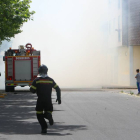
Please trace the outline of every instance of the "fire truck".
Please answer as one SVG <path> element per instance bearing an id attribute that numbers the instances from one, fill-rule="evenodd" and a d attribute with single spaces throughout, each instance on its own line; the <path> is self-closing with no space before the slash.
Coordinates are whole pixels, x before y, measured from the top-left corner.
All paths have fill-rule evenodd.
<path id="1" fill-rule="evenodd" d="M 22 86 L 20 87 L 29 86 L 31 85 L 33 80 L 37 77 L 38 73 L 38 69 L 40 65 L 40 51 L 35 50 L 32 46 L 32 44 L 28 43 L 24 46 L 25 45 L 20 45 L 18 49 L 13 49 L 9 48 L 6 52 L 5 50 L 5 54 L 3 57 L 3 61 L 5 61 L 5 91 L 8 92 L 10 91 L 13 92 L 16 86 Z"/>

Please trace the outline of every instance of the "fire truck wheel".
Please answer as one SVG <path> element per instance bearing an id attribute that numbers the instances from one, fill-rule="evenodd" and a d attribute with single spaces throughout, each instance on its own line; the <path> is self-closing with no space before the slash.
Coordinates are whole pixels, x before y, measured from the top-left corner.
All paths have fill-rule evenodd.
<path id="1" fill-rule="evenodd" d="M 5 86 L 5 92 L 9 92 L 9 87 L 7 86 Z"/>
<path id="2" fill-rule="evenodd" d="M 10 91 L 13 92 L 14 92 L 14 87 L 10 87 Z"/>
<path id="3" fill-rule="evenodd" d="M 14 87 L 5 86 L 5 92 L 14 92 Z"/>

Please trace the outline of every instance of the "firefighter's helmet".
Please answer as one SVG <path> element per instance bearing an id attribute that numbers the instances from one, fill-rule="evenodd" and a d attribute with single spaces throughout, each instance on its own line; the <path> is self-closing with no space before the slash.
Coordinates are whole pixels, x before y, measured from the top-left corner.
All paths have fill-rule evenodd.
<path id="1" fill-rule="evenodd" d="M 39 74 L 47 74 L 48 69 L 46 65 L 41 65 L 38 70 Z"/>

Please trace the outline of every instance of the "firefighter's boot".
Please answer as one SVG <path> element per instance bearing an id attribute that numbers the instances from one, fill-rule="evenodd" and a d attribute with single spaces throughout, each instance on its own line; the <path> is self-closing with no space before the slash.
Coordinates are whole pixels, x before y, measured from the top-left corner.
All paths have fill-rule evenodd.
<path id="1" fill-rule="evenodd" d="M 47 129 L 43 129 L 41 132 L 41 134 L 47 134 Z"/>

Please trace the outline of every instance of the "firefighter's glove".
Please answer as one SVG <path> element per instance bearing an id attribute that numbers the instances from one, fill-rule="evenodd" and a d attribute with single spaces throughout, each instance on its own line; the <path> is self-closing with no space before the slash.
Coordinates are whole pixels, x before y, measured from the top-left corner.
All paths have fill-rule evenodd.
<path id="1" fill-rule="evenodd" d="M 61 104 L 61 100 L 56 99 L 56 103 L 58 100 L 58 104 Z"/>

